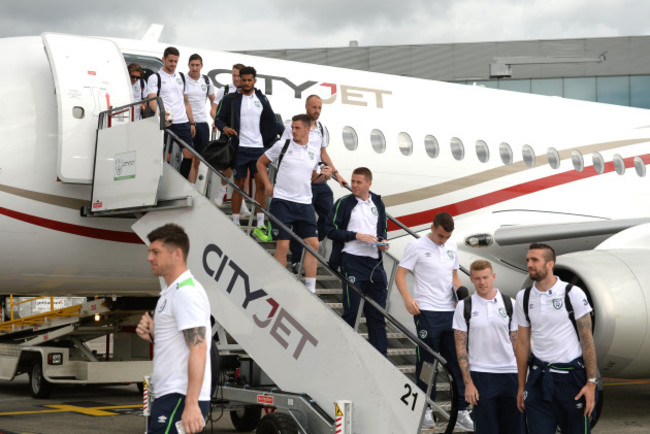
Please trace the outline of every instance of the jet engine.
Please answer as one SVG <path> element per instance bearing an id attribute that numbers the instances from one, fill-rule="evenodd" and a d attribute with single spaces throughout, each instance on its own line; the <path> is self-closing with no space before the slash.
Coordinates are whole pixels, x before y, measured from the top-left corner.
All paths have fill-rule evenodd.
<path id="1" fill-rule="evenodd" d="M 637 248 L 612 248 L 602 249 L 603 245 L 593 250 L 577 252 L 558 256 L 555 272 L 561 279 L 572 283 L 580 287 L 585 291 L 594 310 L 593 324 L 598 366 L 603 377 L 647 378 L 650 373 L 650 345 L 648 307 L 650 300 L 650 250 Z"/>

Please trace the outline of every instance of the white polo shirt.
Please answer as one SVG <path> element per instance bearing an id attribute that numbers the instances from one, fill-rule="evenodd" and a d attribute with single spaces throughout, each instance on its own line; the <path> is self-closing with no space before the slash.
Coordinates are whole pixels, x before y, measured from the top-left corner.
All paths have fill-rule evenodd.
<path id="1" fill-rule="evenodd" d="M 323 132 L 322 134 L 320 128 L 322 125 L 318 120 L 316 127 L 310 129 L 308 145 L 312 148 L 318 157 L 320 162 L 320 156 L 321 148 L 327 147 L 327 131 L 323 126 Z M 281 137 L 280 141 L 284 142 L 284 140 L 289 139 L 293 139 L 291 125 L 289 124 L 285 129 Z M 317 173 L 321 173 L 321 168 L 319 165 L 317 168 Z"/>
<path id="2" fill-rule="evenodd" d="M 318 164 L 318 159 L 312 149 L 307 145 L 300 145 L 291 140 L 282 160 L 275 183 L 273 187 L 273 199 L 282 199 L 298 203 L 311 204 L 311 176 L 313 172 Z M 279 159 L 286 140 L 279 140 L 264 153 L 272 163 L 276 163 Z"/>
<path id="3" fill-rule="evenodd" d="M 346 230 L 355 232 L 374 235 L 377 233 L 378 215 L 377 207 L 370 196 L 366 202 L 357 197 L 357 205 L 352 209 L 349 222 Z M 342 252 L 357 256 L 363 256 L 378 259 L 379 255 L 377 246 L 356 240 L 345 242 Z"/>
<path id="4" fill-rule="evenodd" d="M 133 102 L 139 102 L 147 98 L 149 93 L 145 79 L 138 79 L 132 86 Z M 140 105 L 134 105 L 134 119 L 141 119 L 141 112 Z M 144 85 L 144 90 L 142 87 L 142 82 Z"/>
<path id="5" fill-rule="evenodd" d="M 539 360 L 550 363 L 567 363 L 582 355 L 582 350 L 578 336 L 570 320 L 564 304 L 565 292 L 567 284 L 555 276 L 557 280 L 554 286 L 548 290 L 543 292 L 537 290 L 534 283 L 530 292 L 528 312 L 532 325 L 526 320 L 523 305 L 524 289 L 517 293 L 514 319 L 521 327 L 531 327 L 532 352 Z M 576 320 L 591 312 L 592 309 L 583 290 L 575 286 L 570 291 L 569 295 L 574 311 Z"/>
<path id="6" fill-rule="evenodd" d="M 225 91 L 226 85 L 224 85 L 217 91 L 214 102 L 213 103 L 217 105 L 219 104 L 225 95 Z M 237 87 L 232 83 L 231 83 L 227 85 L 228 87 L 228 94 L 232 94 L 237 92 Z"/>
<path id="7" fill-rule="evenodd" d="M 210 349 L 211 329 L 209 300 L 203 287 L 192 275 L 190 271 L 186 270 L 170 285 L 161 292 L 154 315 L 154 356 L 153 383 L 157 397 L 172 393 L 186 394 L 188 385 L 188 361 L 190 351 L 185 341 L 183 330 L 199 327 L 206 327 L 206 366 L 199 400 L 210 400 L 211 376 Z"/>
<path id="8" fill-rule="evenodd" d="M 420 310 L 433 311 L 454 311 L 456 304 L 452 280 L 454 270 L 459 268 L 458 254 L 456 244 L 449 239 L 444 245 L 437 245 L 427 236 L 411 241 L 406 247 L 401 260 L 399 266 L 412 271 L 415 276 L 414 291 L 414 299 L 418 302 Z"/>
<path id="9" fill-rule="evenodd" d="M 471 296 L 472 302 L 472 307 L 468 340 L 468 353 L 470 371 L 493 373 L 517 373 L 516 359 L 510 336 L 510 331 L 517 331 L 518 327 L 513 315 L 513 321 L 508 317 L 502 296 L 497 288 L 495 297 L 490 300 L 486 300 L 475 293 Z M 461 300 L 456 307 L 453 320 L 453 329 L 467 332 L 467 325 L 464 315 L 465 300 Z"/>
<path id="10" fill-rule="evenodd" d="M 209 107 L 211 106 L 209 98 L 206 96 L 215 94 L 214 88 L 210 79 L 208 79 L 208 86 L 202 74 L 197 81 L 186 74 L 188 100 L 192 109 L 193 119 L 195 123 L 209 123 Z"/>
<path id="11" fill-rule="evenodd" d="M 242 95 L 240 115 L 239 144 L 240 147 L 258 148 L 263 148 L 263 138 L 260 129 L 260 120 L 263 109 L 262 104 L 254 91 L 250 96 Z"/>
<path id="12" fill-rule="evenodd" d="M 166 110 L 170 110 L 173 116 L 173 124 L 179 124 L 189 122 L 184 101 L 184 95 L 187 94 L 187 89 L 179 72 L 174 72 L 174 74 L 169 74 L 161 68 L 158 72 L 160 76 L 160 96 L 162 99 Z M 147 86 L 149 94 L 157 94 L 158 90 L 158 80 L 156 74 L 151 74 L 147 82 Z"/>

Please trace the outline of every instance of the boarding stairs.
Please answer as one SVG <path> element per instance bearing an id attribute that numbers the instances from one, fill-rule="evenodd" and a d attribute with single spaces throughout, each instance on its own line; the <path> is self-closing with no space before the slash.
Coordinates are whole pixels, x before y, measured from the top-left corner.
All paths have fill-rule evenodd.
<path id="1" fill-rule="evenodd" d="M 397 289 L 390 291 L 388 310 L 383 312 L 387 319 L 390 346 L 388 359 L 371 347 L 364 334 L 365 318 L 358 318 L 358 327 L 352 328 L 341 319 L 341 275 L 326 264 L 327 246 L 318 254 L 300 240 L 304 248 L 316 255 L 320 262 L 316 296 L 306 289 L 299 277 L 280 265 L 271 255 L 272 246 L 261 243 L 233 224 L 232 220 L 205 195 L 206 170 L 222 176 L 171 132 L 163 149 L 163 121 L 157 116 L 139 121 L 115 122 L 114 115 L 129 110 L 127 106 L 108 110 L 100 115 L 91 205 L 86 214 L 93 217 L 124 215 L 139 216 L 132 229 L 145 241 L 148 232 L 171 221 L 184 227 L 190 239 L 191 248 L 187 262 L 189 268 L 208 293 L 212 314 L 242 350 L 255 361 L 274 383 L 277 390 L 306 394 L 319 417 L 300 417 L 289 408 L 284 410 L 293 417 L 303 433 L 335 432 L 334 402 L 344 400 L 352 402 L 354 419 L 351 433 L 419 433 L 427 402 L 431 405 L 438 420 L 436 432 L 452 432 L 456 420 L 455 388 L 444 359 L 425 346 L 436 357 L 434 365 L 424 369 L 430 388 L 433 381 L 438 383 L 437 400 L 433 402 L 417 387 L 412 375 L 416 343 L 423 345 L 411 330 L 412 317 L 406 313 Z M 177 147 L 185 147 L 205 165 L 196 186 L 188 183 L 173 166 L 179 161 L 172 156 L 169 165 L 163 155 Z M 383 265 L 392 279 L 398 263 L 387 254 Z M 275 227 L 283 225 L 266 213 Z M 254 202 L 251 197 L 240 191 L 249 202 Z M 229 349 L 225 341 L 221 349 Z"/>

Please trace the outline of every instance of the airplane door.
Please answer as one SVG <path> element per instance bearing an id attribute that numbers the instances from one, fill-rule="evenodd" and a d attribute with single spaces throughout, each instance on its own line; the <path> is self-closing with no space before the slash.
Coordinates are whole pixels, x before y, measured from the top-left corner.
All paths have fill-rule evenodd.
<path id="1" fill-rule="evenodd" d="M 92 182 L 96 135 L 99 113 L 110 106 L 117 107 L 133 102 L 132 89 L 124 59 L 118 46 L 112 41 L 105 39 L 48 33 L 43 33 L 42 38 L 53 75 L 57 97 L 58 121 L 58 147 L 57 170 L 58 178 L 64 182 L 88 184 Z"/>

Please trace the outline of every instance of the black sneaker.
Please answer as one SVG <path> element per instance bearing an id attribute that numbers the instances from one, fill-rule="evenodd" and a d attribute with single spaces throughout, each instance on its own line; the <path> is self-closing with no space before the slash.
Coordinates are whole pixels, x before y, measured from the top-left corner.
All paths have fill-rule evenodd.
<path id="1" fill-rule="evenodd" d="M 291 265 L 291 269 L 293 273 L 297 275 L 300 274 L 300 263 L 292 263 Z"/>

